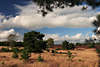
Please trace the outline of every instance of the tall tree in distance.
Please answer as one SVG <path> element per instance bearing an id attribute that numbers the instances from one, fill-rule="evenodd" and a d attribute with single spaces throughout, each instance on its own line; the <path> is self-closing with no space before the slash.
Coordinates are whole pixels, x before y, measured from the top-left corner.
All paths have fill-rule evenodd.
<path id="1" fill-rule="evenodd" d="M 54 39 L 50 38 L 47 40 L 47 44 L 49 48 L 54 46 Z"/>
<path id="2" fill-rule="evenodd" d="M 65 41 L 63 41 L 62 45 L 62 49 L 65 49 L 63 50 L 67 49 L 67 47 L 69 43 L 69 41 L 68 43 L 65 39 Z"/>
<path id="3" fill-rule="evenodd" d="M 7 39 L 8 39 L 9 45 L 11 48 L 16 46 L 17 37 L 18 37 L 16 33 L 14 34 L 10 34 Z"/>

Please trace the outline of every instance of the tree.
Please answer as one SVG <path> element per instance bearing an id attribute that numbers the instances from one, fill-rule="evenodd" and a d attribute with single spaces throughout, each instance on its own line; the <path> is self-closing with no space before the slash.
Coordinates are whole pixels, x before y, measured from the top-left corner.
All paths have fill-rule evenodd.
<path id="1" fill-rule="evenodd" d="M 42 52 L 46 47 L 46 43 L 47 42 L 43 41 L 44 34 L 41 34 L 40 32 L 30 31 L 32 32 L 28 32 L 24 34 L 24 48 L 30 51 L 31 52 Z"/>
<path id="2" fill-rule="evenodd" d="M 15 47 L 16 45 L 17 37 L 16 33 L 14 34 L 10 34 L 7 39 L 8 39 L 9 45 L 11 48 Z"/>
<path id="3" fill-rule="evenodd" d="M 96 20 L 93 21 L 93 26 L 94 24 L 95 28 L 93 32 L 95 33 L 98 38 L 99 39 L 100 39 L 99 35 L 100 37 L 100 14 L 96 16 Z M 96 40 L 95 38 L 94 40 Z"/>
<path id="4" fill-rule="evenodd" d="M 37 4 L 40 8 L 40 12 L 42 12 L 42 15 L 45 16 L 48 12 L 48 11 L 52 12 L 54 8 L 63 8 L 68 6 L 73 7 L 76 5 L 78 6 L 83 4 L 84 3 L 90 6 L 92 6 L 93 10 L 94 9 L 98 6 L 100 6 L 100 0 L 99 1 L 97 0 L 33 0 L 33 2 Z M 87 9 L 87 8 L 88 7 L 84 8 L 84 5 L 82 9 L 82 10 Z"/>
<path id="5" fill-rule="evenodd" d="M 47 41 L 48 48 L 49 47 L 53 47 L 54 43 L 54 40 L 51 38 L 50 37 Z"/>
<path id="6" fill-rule="evenodd" d="M 100 30 L 97 29 L 100 27 L 100 15 L 97 15 L 96 19 L 97 17 L 97 19 L 93 21 L 93 24 L 96 28 L 94 31 L 95 34 L 100 34 Z"/>
<path id="7" fill-rule="evenodd" d="M 63 49 L 66 50 L 64 49 L 70 50 L 75 48 L 75 45 L 72 43 L 70 43 L 65 40 L 66 41 L 63 41 L 62 45 L 62 49 Z"/>
<path id="8" fill-rule="evenodd" d="M 66 41 L 66 40 L 64 41 L 63 41 L 62 45 L 62 49 L 67 49 L 68 44 L 70 43 Z"/>

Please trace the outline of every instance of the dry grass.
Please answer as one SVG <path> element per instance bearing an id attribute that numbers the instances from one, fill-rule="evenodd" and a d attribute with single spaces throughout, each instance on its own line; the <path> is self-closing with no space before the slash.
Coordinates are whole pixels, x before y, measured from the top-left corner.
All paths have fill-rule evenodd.
<path id="1" fill-rule="evenodd" d="M 22 63 L 24 62 L 18 59 L 14 59 L 11 57 L 12 53 L 2 53 L 1 51 L 0 56 L 0 67 L 98 67 L 98 60 L 99 62 L 97 54 L 95 50 L 96 49 L 85 49 L 83 50 L 73 50 L 71 51 L 75 57 L 74 57 L 73 61 L 69 61 L 67 55 L 65 54 L 55 54 L 55 56 L 52 55 L 52 53 L 46 52 L 41 54 L 42 58 L 43 56 L 44 61 L 43 62 L 39 62 L 38 63 L 37 58 L 39 54 L 36 54 L 32 53 L 32 57 L 31 57 L 29 62 L 27 63 Z M 66 52 L 67 54 L 67 51 L 63 51 L 61 52 Z"/>

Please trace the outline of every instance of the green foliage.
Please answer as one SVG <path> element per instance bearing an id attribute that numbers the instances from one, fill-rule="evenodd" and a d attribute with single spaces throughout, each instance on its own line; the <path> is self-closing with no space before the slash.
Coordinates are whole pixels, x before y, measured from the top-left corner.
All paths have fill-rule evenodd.
<path id="1" fill-rule="evenodd" d="M 56 50 L 61 50 L 61 48 L 56 48 Z"/>
<path id="2" fill-rule="evenodd" d="M 18 53 L 13 53 L 12 58 L 18 58 Z"/>
<path id="3" fill-rule="evenodd" d="M 96 51 L 98 53 L 100 53 L 100 49 L 97 48 Z"/>
<path id="4" fill-rule="evenodd" d="M 22 60 L 27 61 L 28 60 L 30 56 L 30 52 L 28 50 L 24 49 L 23 49 L 21 53 L 21 59 L 24 59 Z"/>
<path id="5" fill-rule="evenodd" d="M 71 62 L 74 57 L 70 51 L 67 52 L 67 54 L 70 61 L 71 59 Z"/>
<path id="6" fill-rule="evenodd" d="M 56 50 L 52 50 L 51 53 L 56 53 Z"/>
<path id="7" fill-rule="evenodd" d="M 19 49 L 15 47 L 16 48 L 12 48 L 12 52 L 17 53 L 19 52 Z"/>
<path id="8" fill-rule="evenodd" d="M 76 43 L 76 46 L 81 46 L 83 44 L 79 43 Z"/>
<path id="9" fill-rule="evenodd" d="M 4 52 L 8 52 L 11 51 L 7 48 L 1 48 L 1 51 Z"/>
<path id="10" fill-rule="evenodd" d="M 47 44 L 49 48 L 53 47 L 54 45 L 54 40 L 51 38 L 50 37 L 47 41 Z"/>
<path id="11" fill-rule="evenodd" d="M 100 6 L 100 1 L 98 0 L 99 1 L 95 0 L 31 0 L 34 2 L 40 7 L 40 10 L 37 12 L 41 12 L 43 17 L 44 16 L 49 12 L 52 12 L 54 8 L 62 8 L 62 9 L 68 6 L 71 7 L 73 7 L 77 5 L 77 6 L 82 5 L 84 4 L 82 3 L 88 4 L 86 5 L 92 6 L 93 9 L 97 7 L 98 6 Z M 87 9 L 87 7 L 86 9 L 83 5 L 82 11 L 83 10 Z"/>
<path id="12" fill-rule="evenodd" d="M 72 50 L 75 49 L 75 45 L 73 43 L 69 43 L 69 45 L 67 49 L 69 50 L 72 49 Z"/>
<path id="13" fill-rule="evenodd" d="M 64 49 L 70 50 L 75 48 L 75 45 L 72 43 L 70 43 L 66 41 L 65 40 L 62 44 L 62 49 L 66 50 Z"/>
<path id="14" fill-rule="evenodd" d="M 10 34 L 7 39 L 8 39 L 9 45 L 11 47 L 15 47 L 16 45 L 17 35 L 15 34 Z"/>
<path id="15" fill-rule="evenodd" d="M 44 61 L 42 57 L 41 56 L 40 54 L 38 57 L 38 61 L 40 62 Z"/>
<path id="16" fill-rule="evenodd" d="M 11 56 L 14 58 L 18 58 L 19 56 L 18 57 L 19 49 L 17 48 L 12 48 L 13 55 Z"/>
<path id="17" fill-rule="evenodd" d="M 95 48 L 95 44 L 94 43 L 90 43 L 89 46 L 89 48 Z"/>
<path id="18" fill-rule="evenodd" d="M 30 51 L 31 52 L 42 52 L 45 48 L 46 50 L 47 45 L 46 47 L 46 42 L 44 41 L 43 40 L 44 35 L 39 32 L 31 31 L 32 32 L 28 32 L 24 34 L 24 48 Z"/>
<path id="19" fill-rule="evenodd" d="M 67 49 L 68 44 L 70 43 L 66 41 L 63 41 L 62 45 L 62 49 L 65 49 L 63 50 Z"/>

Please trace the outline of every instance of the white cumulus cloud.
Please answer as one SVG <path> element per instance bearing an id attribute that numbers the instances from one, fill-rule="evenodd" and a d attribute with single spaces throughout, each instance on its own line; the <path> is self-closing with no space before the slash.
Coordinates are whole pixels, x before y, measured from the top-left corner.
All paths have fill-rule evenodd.
<path id="1" fill-rule="evenodd" d="M 83 11 L 81 10 L 82 6 L 77 6 L 70 8 L 71 7 L 67 7 L 63 9 L 54 9 L 54 12 L 49 12 L 46 17 L 40 16 L 42 15 L 37 13 L 38 8 L 37 7 L 34 3 L 30 3 L 29 5 L 25 6 L 20 6 L 16 5 L 16 8 L 18 8 L 22 11 L 15 17 L 9 17 L 9 19 L 4 18 L 0 17 L 0 19 L 4 19 L 2 20 L 4 21 L 0 22 L 0 28 L 4 28 L 17 27 L 29 29 L 33 30 L 40 29 L 46 27 L 52 28 L 53 27 L 60 27 L 75 28 L 81 28 L 79 27 L 83 28 L 88 27 L 93 27 L 92 23 L 90 23 L 94 20 L 97 13 L 96 10 L 93 10 L 89 7 L 87 10 Z"/>
<path id="2" fill-rule="evenodd" d="M 23 36 L 16 32 L 15 31 L 14 29 L 9 29 L 11 30 L 1 30 L 0 33 L 0 41 L 7 41 L 7 39 L 10 34 L 15 34 L 15 32 L 18 37 L 18 40 L 16 41 L 22 41 L 23 37 Z"/>

